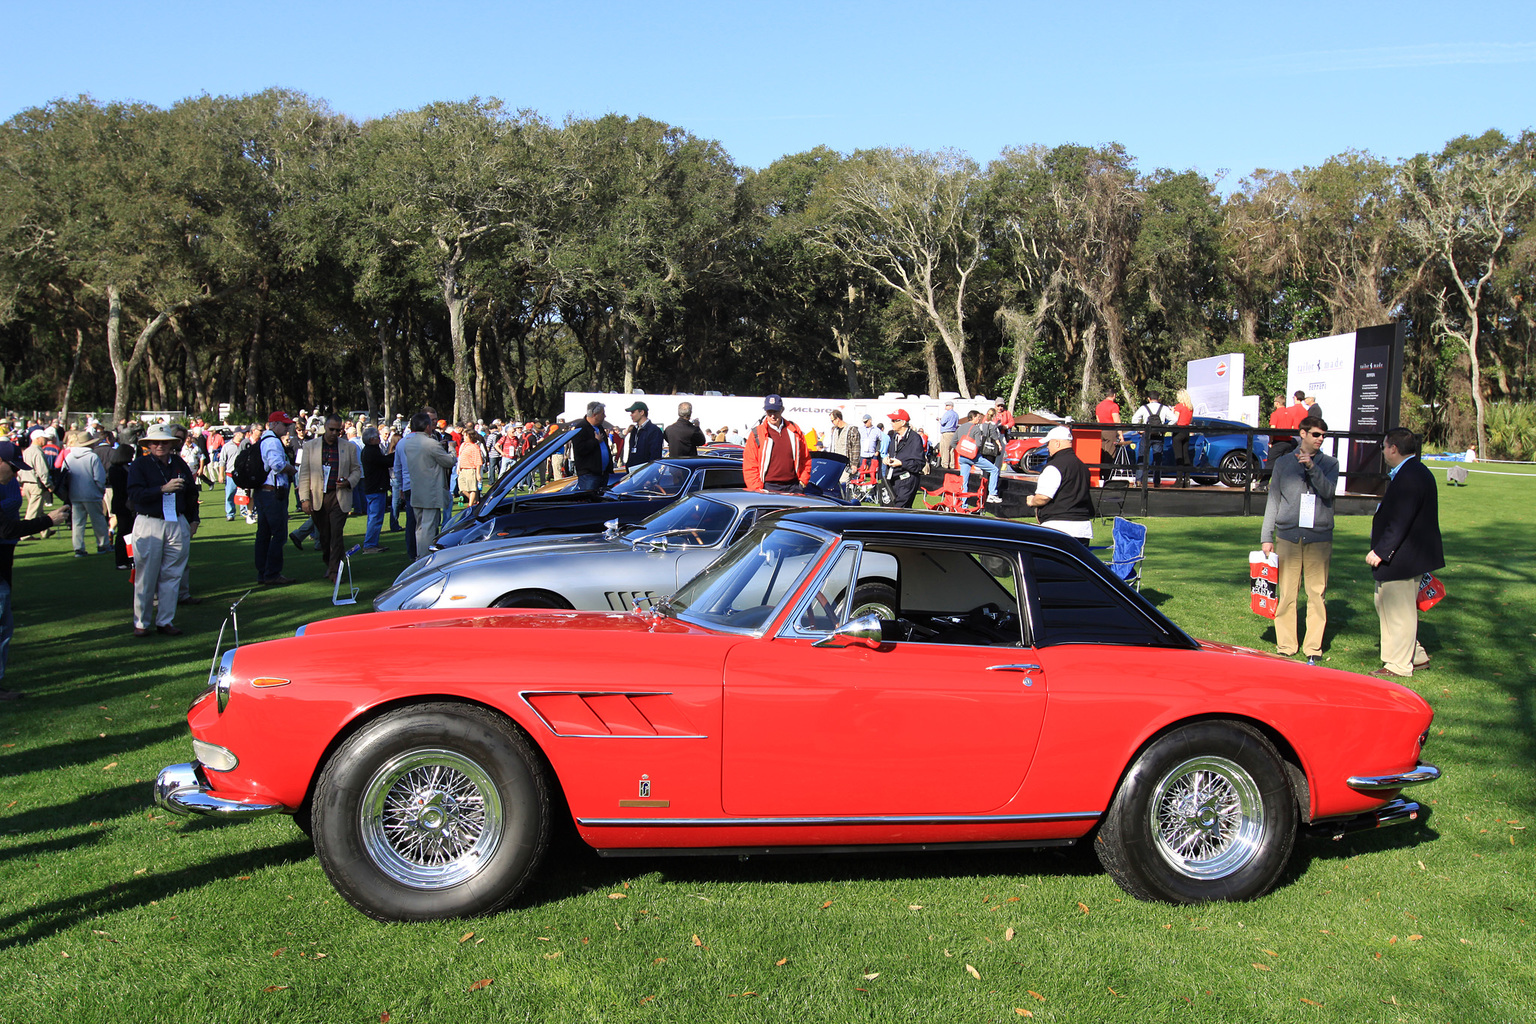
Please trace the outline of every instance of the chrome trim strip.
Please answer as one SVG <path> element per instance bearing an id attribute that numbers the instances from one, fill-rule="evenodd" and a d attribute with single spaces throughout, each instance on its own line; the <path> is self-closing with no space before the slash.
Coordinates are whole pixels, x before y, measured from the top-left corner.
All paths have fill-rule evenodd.
<path id="1" fill-rule="evenodd" d="M 1346 785 L 1355 790 L 1365 792 L 1387 791 L 1434 781 L 1440 778 L 1440 770 L 1436 766 L 1428 764 L 1419 764 L 1414 770 L 1397 774 L 1380 776 L 1351 776 L 1346 781 Z"/>
<path id="2" fill-rule="evenodd" d="M 154 800 L 159 807 L 179 815 L 203 815 L 235 820 L 275 813 L 292 813 L 289 809 L 280 804 L 242 802 L 210 796 L 197 773 L 198 762 L 170 765 L 160 771 L 153 786 Z"/>
<path id="3" fill-rule="evenodd" d="M 1019 815 L 853 816 L 761 818 L 640 818 L 636 819 L 578 818 L 578 824 L 593 827 L 821 827 L 915 825 L 1029 824 L 1041 822 L 1095 820 L 1102 817 L 1103 811 L 1093 812 L 1067 812 Z"/>

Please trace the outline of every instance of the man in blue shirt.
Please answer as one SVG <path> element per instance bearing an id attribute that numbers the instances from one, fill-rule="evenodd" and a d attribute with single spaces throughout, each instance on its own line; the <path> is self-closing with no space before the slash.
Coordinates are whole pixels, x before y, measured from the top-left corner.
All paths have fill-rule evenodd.
<path id="1" fill-rule="evenodd" d="M 952 465 L 952 455 L 956 443 L 959 424 L 958 415 L 955 410 L 953 401 L 947 401 L 944 406 L 944 410 L 939 419 L 940 445 L 940 463 L 942 467 L 949 469 Z"/>

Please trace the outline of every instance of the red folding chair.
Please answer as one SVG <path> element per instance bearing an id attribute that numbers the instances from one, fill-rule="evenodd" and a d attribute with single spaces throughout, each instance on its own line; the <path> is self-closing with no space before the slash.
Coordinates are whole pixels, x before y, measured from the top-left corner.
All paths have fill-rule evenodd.
<path id="1" fill-rule="evenodd" d="M 961 513 L 978 513 L 983 509 L 985 496 L 985 476 L 975 492 L 963 490 L 965 485 L 958 473 L 947 473 L 939 490 L 925 490 L 925 494 L 931 498 L 936 496 L 940 498 L 940 504 L 936 507 L 941 511 Z M 968 499 L 975 499 L 975 505 L 967 504 Z"/>

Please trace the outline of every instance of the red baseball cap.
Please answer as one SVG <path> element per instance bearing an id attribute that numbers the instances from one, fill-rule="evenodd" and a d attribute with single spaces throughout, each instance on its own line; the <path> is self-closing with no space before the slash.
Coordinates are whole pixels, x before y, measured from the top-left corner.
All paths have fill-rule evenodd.
<path id="1" fill-rule="evenodd" d="M 893 421 L 898 420 L 909 422 L 911 418 L 905 409 L 899 408 L 889 414 L 887 418 Z"/>
<path id="2" fill-rule="evenodd" d="M 291 424 L 295 421 L 284 411 L 279 410 L 272 412 L 268 419 L 267 423 L 276 423 Z"/>

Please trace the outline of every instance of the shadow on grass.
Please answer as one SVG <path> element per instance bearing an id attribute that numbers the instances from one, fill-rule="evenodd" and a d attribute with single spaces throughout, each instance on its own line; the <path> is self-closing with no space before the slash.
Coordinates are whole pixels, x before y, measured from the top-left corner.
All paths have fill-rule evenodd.
<path id="1" fill-rule="evenodd" d="M 187 734 L 186 724 L 179 720 L 173 723 L 127 733 L 80 739 L 9 753 L 0 757 L 0 775 L 13 776 L 36 771 L 49 771 L 111 759 Z"/>
<path id="2" fill-rule="evenodd" d="M 163 899 L 179 892 L 236 875 L 308 859 L 314 853 L 308 841 L 294 841 L 275 846 L 233 854 L 171 872 L 136 877 L 42 905 L 22 908 L 0 917 L 0 950 L 33 943 L 50 937 L 100 915 L 147 904 L 151 900 Z"/>
<path id="3" fill-rule="evenodd" d="M 100 843 L 109 833 L 105 830 L 96 830 L 64 837 L 21 844 L 14 847 L 0 849 L 0 861 L 9 860 L 20 860 L 45 854 L 71 850 L 77 850 Z"/>
<path id="4" fill-rule="evenodd" d="M 127 814 L 135 814 L 149 810 L 153 802 L 151 783 L 146 781 L 129 783 L 112 788 L 96 791 L 63 804 L 34 808 L 0 818 L 0 828 L 7 832 L 26 833 L 84 826 L 93 821 L 101 821 Z"/>

